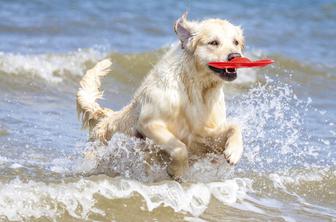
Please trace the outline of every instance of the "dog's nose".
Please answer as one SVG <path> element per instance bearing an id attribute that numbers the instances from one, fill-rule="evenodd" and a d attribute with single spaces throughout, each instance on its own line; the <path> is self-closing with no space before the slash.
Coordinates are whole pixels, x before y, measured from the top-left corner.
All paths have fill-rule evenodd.
<path id="1" fill-rule="evenodd" d="M 241 54 L 239 53 L 230 53 L 228 56 L 228 61 L 229 61 L 237 57 L 241 57 Z"/>

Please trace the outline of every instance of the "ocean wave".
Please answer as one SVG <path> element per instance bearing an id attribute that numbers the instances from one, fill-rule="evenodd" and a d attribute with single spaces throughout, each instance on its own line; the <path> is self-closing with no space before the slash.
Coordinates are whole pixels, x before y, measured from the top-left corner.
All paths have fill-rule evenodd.
<path id="1" fill-rule="evenodd" d="M 157 62 L 167 50 L 167 47 L 152 51 L 137 53 L 130 53 L 108 52 L 104 50 L 96 48 L 80 49 L 71 52 L 63 53 L 29 54 L 19 54 L 0 52 L 0 71 L 7 76 L 11 75 L 19 76 L 25 78 L 37 77 L 48 82 L 58 83 L 67 80 L 74 80 L 79 81 L 79 78 L 91 67 L 100 60 L 106 57 L 110 58 L 113 63 L 113 69 L 111 77 L 120 82 L 136 86 Z M 292 75 L 291 79 L 299 83 L 303 83 L 307 82 L 307 76 L 311 76 L 312 79 L 320 77 L 335 80 L 332 70 L 326 66 L 309 64 L 277 54 L 268 54 L 259 50 L 256 50 L 245 53 L 247 57 L 254 59 L 269 57 L 275 60 L 275 64 L 264 69 L 239 69 L 237 80 L 226 85 L 232 87 L 252 84 L 259 80 L 263 80 L 265 75 L 275 75 L 281 73 L 280 77 L 285 76 L 285 79 Z"/>
<path id="2" fill-rule="evenodd" d="M 22 78 L 26 78 L 37 77 L 49 82 L 57 83 L 75 77 L 77 78 L 83 75 L 87 69 L 91 67 L 100 60 L 106 57 L 110 58 L 113 63 L 113 71 L 111 76 L 115 79 L 121 82 L 130 84 L 134 83 L 138 84 L 139 80 L 143 78 L 157 62 L 167 50 L 167 47 L 152 51 L 139 53 L 123 53 L 113 52 L 107 53 L 106 51 L 90 48 L 88 49 L 79 49 L 79 50 L 66 53 L 30 54 L 0 53 L 0 70 L 3 74 L 19 76 Z M 236 85 L 252 83 L 257 80 L 256 72 L 251 69 L 239 70 L 239 74 L 237 80 L 232 84 Z M 254 53 L 255 55 L 259 53 Z"/>
<path id="3" fill-rule="evenodd" d="M 141 217 L 139 212 L 147 212 L 151 215 L 155 215 L 158 211 L 166 211 L 165 216 L 170 215 L 168 209 L 172 209 L 174 217 L 184 217 L 189 215 L 198 218 L 204 218 L 208 211 L 212 211 L 213 206 L 221 207 L 225 213 L 225 218 L 236 217 L 230 213 L 235 212 L 247 214 L 257 214 L 261 218 L 272 218 L 276 220 L 292 221 L 300 217 L 297 212 L 303 210 L 314 214 L 313 218 L 331 218 L 336 216 L 336 211 L 330 207 L 317 204 L 311 200 L 311 192 L 317 191 L 318 195 L 322 194 L 321 187 L 315 186 L 313 190 L 306 190 L 312 182 L 318 183 L 323 180 L 323 186 L 331 186 L 335 182 L 336 176 L 332 174 L 328 175 L 332 170 L 316 171 L 313 180 L 310 174 L 306 177 L 302 174 L 295 186 L 299 186 L 301 191 L 291 188 L 289 183 L 294 180 L 298 172 L 286 175 L 264 174 L 254 177 L 248 172 L 243 176 L 238 176 L 223 181 L 202 183 L 204 182 L 185 183 L 181 184 L 174 181 L 162 181 L 158 183 L 144 183 L 137 181 L 118 177 L 114 178 L 103 175 L 80 178 L 66 178 L 58 182 L 40 182 L 33 180 L 25 181 L 17 178 L 9 181 L 0 183 L 0 218 L 13 221 L 38 219 L 45 218 L 53 220 L 94 220 L 101 217 L 105 221 L 115 219 L 115 215 L 125 216 L 128 203 L 132 204 L 133 213 Z M 320 199 L 326 204 L 333 204 L 335 193 L 328 200 Z M 272 184 L 271 188 L 267 188 L 268 184 Z M 118 214 L 119 210 L 124 213 Z M 272 193 L 272 198 L 268 197 Z"/>
<path id="4" fill-rule="evenodd" d="M 278 54 L 269 54 L 268 56 L 275 61 L 276 66 L 270 66 L 271 68 L 269 69 L 270 73 L 279 74 L 290 74 L 292 80 L 296 82 L 304 85 L 310 81 L 314 81 L 322 79 L 325 80 L 329 80 L 336 81 L 336 76 L 334 71 L 335 69 L 334 65 L 330 64 L 329 65 L 323 64 L 316 62 L 316 64 L 291 58 L 284 55 Z M 285 75 L 287 79 L 289 75 Z"/>
<path id="5" fill-rule="evenodd" d="M 66 74 L 76 75 L 79 76 L 83 75 L 86 69 L 88 64 L 94 63 L 103 58 L 105 54 L 99 50 L 91 49 L 79 49 L 75 51 L 63 54 L 57 54 L 53 53 L 47 54 L 20 54 L 8 53 L 0 52 L 0 72 L 12 75 L 32 76 L 36 76 L 41 78 L 47 81 L 55 82 L 59 82 L 63 79 Z"/>
<path id="6" fill-rule="evenodd" d="M 81 76 L 91 67 L 100 60 L 107 57 L 114 63 L 110 77 L 117 81 L 135 88 L 144 77 L 157 62 L 167 50 L 169 48 L 163 48 L 153 51 L 138 53 L 129 53 L 107 52 L 100 49 L 90 48 L 88 49 L 81 49 L 66 53 L 32 54 L 26 54 L 0 53 L 0 72 L 4 75 L 0 75 L 0 79 L 5 77 L 4 81 L 7 86 L 12 85 L 8 76 L 12 76 L 14 83 L 12 84 L 15 89 L 18 82 L 15 78 L 31 79 L 38 78 L 48 82 L 56 83 L 69 82 L 78 82 Z M 229 93 L 239 90 L 243 86 L 249 86 L 258 81 L 264 81 L 264 77 L 270 75 L 270 76 L 277 75 L 281 78 L 286 78 L 301 84 L 305 84 L 310 81 L 316 81 L 320 78 L 332 80 L 336 80 L 332 72 L 329 68 L 324 66 L 307 64 L 297 60 L 288 58 L 284 56 L 272 54 L 268 55 L 258 50 L 246 53 L 246 56 L 254 59 L 269 57 L 275 60 L 275 64 L 264 69 L 240 69 L 238 73 L 238 79 L 225 85 Z"/>
<path id="7" fill-rule="evenodd" d="M 90 220 L 96 214 L 106 217 L 106 209 L 102 209 L 98 207 L 101 197 L 111 200 L 130 198 L 140 195 L 143 200 L 148 211 L 152 211 L 157 208 L 162 207 L 170 207 L 176 212 L 187 212 L 194 216 L 200 216 L 207 208 L 212 197 L 225 204 L 230 204 L 234 203 L 238 200 L 243 200 L 246 193 L 251 190 L 251 184 L 249 179 L 237 178 L 223 182 L 209 183 L 200 183 L 183 186 L 176 182 L 168 182 L 160 184 L 145 185 L 136 181 L 121 179 L 100 178 L 86 179 L 82 178 L 75 182 L 51 183 L 48 184 L 41 182 L 30 181 L 26 182 L 16 179 L 4 184 L 0 183 L 0 218 L 6 218 L 10 220 L 24 220 L 34 218 L 42 218 L 44 217 L 53 219 L 65 217 L 67 213 L 70 218 Z"/>
<path id="8" fill-rule="evenodd" d="M 336 185 L 336 175 L 334 167 L 310 167 L 310 170 L 300 168 L 296 169 L 292 169 L 284 172 L 275 172 L 270 174 L 269 177 L 275 189 L 280 192 L 297 197 L 314 200 L 318 199 L 318 200 L 323 202 L 332 204 L 336 198 L 335 183 Z"/>

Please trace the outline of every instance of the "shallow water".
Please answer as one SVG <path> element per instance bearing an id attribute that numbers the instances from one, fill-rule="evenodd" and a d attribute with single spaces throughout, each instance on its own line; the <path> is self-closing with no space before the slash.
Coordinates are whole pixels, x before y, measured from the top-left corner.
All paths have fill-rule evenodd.
<path id="1" fill-rule="evenodd" d="M 145 1 L 139 4 L 135 1 L 112 2 L 100 1 L 61 1 L 53 2 L 37 1 L 25 2 L 16 0 L 2 2 L 0 10 L 0 207 L 0 220 L 11 221 L 167 221 L 332 221 L 336 220 L 336 113 L 335 92 L 336 4 L 332 1 L 269 1 L 265 2 L 239 1 L 214 1 L 210 3 L 191 1 Z M 253 58 L 269 57 L 277 62 L 266 69 L 242 70 L 237 80 L 226 85 L 225 89 L 229 118 L 242 125 L 245 149 L 242 159 L 236 167 L 230 167 L 219 157 L 210 156 L 196 162 L 187 173 L 183 185 L 170 181 L 163 166 L 153 166 L 153 173 L 149 175 L 144 174 L 143 156 L 138 150 L 142 142 L 119 134 L 114 136 L 106 149 L 100 151 L 96 159 L 84 162 L 83 151 L 96 148 L 96 144 L 87 142 L 87 132 L 81 130 L 75 108 L 75 95 L 81 76 L 100 59 L 108 57 L 113 61 L 113 73 L 103 80 L 104 98 L 100 103 L 114 109 L 119 109 L 127 103 L 142 79 L 175 39 L 171 24 L 188 7 L 191 18 L 198 19 L 213 17 L 225 18 L 244 27 L 247 45 L 246 54 Z M 219 158 L 219 164 L 211 163 L 213 158 Z"/>

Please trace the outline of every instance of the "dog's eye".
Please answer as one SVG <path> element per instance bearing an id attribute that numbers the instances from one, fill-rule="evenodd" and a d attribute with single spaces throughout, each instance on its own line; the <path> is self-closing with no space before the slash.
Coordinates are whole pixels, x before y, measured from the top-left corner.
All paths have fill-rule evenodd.
<path id="1" fill-rule="evenodd" d="M 207 43 L 210 45 L 217 46 L 219 45 L 219 42 L 216 40 L 214 40 Z"/>
<path id="2" fill-rule="evenodd" d="M 234 45 L 238 46 L 239 44 L 239 43 L 236 39 L 233 41 Z"/>

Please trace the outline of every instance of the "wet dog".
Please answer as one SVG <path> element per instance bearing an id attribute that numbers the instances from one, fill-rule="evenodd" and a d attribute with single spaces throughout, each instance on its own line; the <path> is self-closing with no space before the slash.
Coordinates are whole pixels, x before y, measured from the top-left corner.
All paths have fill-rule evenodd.
<path id="1" fill-rule="evenodd" d="M 219 73 L 209 67 L 207 62 L 214 61 L 227 61 L 241 55 L 244 45 L 244 38 L 241 28 L 233 25 L 229 21 L 218 19 L 210 19 L 202 21 L 188 21 L 185 14 L 176 21 L 174 28 L 180 43 L 172 47 L 149 73 L 136 92 L 131 102 L 120 111 L 114 111 L 100 106 L 96 101 L 102 95 L 99 89 L 101 83 L 99 78 L 110 72 L 112 62 L 108 60 L 103 60 L 85 74 L 80 83 L 80 87 L 77 96 L 77 109 L 82 118 L 84 127 L 89 128 L 91 139 L 107 143 L 116 132 L 120 132 L 130 136 L 148 138 L 160 147 L 160 151 L 170 158 L 167 171 L 172 178 L 179 179 L 188 167 L 188 160 L 191 155 L 201 157 L 209 153 L 223 154 L 230 164 L 237 164 L 243 152 L 243 144 L 240 126 L 227 122 L 226 117 L 226 110 L 223 89 L 225 81 L 233 81 L 237 76 L 236 69 L 229 69 Z"/>

